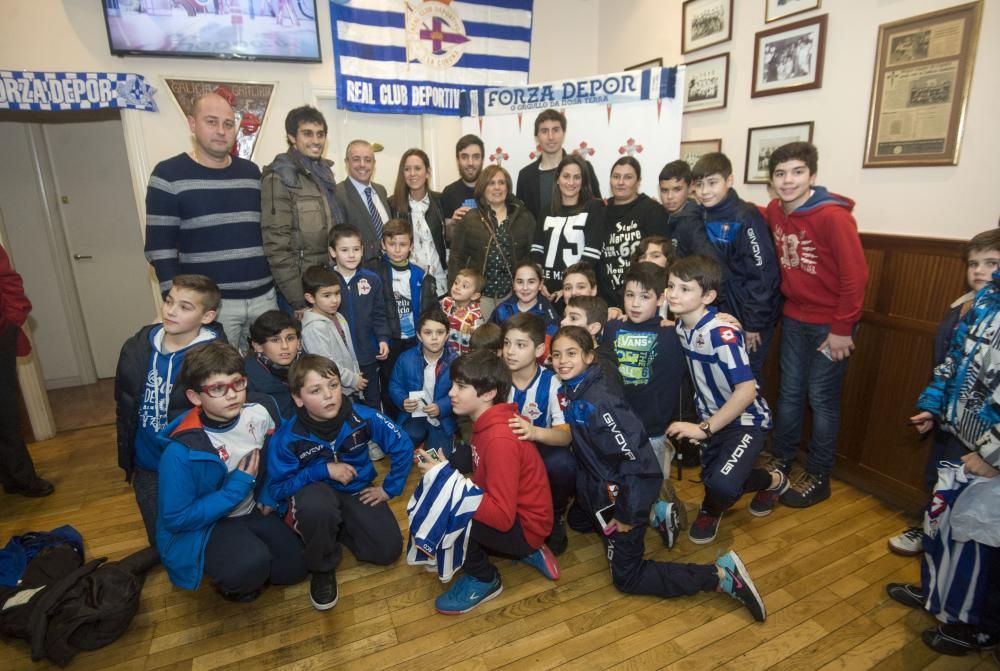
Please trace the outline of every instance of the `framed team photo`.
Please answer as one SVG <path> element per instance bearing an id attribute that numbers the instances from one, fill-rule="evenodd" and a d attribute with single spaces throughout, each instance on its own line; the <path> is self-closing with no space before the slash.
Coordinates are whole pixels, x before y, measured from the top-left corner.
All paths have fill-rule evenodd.
<path id="1" fill-rule="evenodd" d="M 721 152 L 722 142 L 720 138 L 713 139 L 684 141 L 680 142 L 680 158 L 686 162 L 693 168 L 699 159 L 705 154 L 713 152 Z"/>
<path id="2" fill-rule="evenodd" d="M 760 32 L 755 35 L 754 63 L 752 81 L 752 97 L 764 96 L 820 88 L 822 83 L 827 18 L 827 14 Z"/>
<path id="3" fill-rule="evenodd" d="M 728 41 L 732 38 L 732 28 L 733 0 L 685 0 L 682 9 L 682 55 L 687 53 L 710 46 Z"/>
<path id="4" fill-rule="evenodd" d="M 970 90 L 984 3 L 978 1 L 885 24 L 879 26 L 878 47 L 874 69 L 864 167 L 907 167 L 958 164 L 967 102 Z"/>
<path id="5" fill-rule="evenodd" d="M 765 0 L 765 22 L 771 22 L 783 19 L 788 17 L 820 8 L 822 0 Z"/>
<path id="6" fill-rule="evenodd" d="M 771 126 L 748 128 L 748 135 L 744 179 L 744 183 L 757 184 L 766 184 L 769 180 L 768 162 L 772 153 L 779 147 L 794 141 L 812 142 L 814 121 Z"/>
<path id="7" fill-rule="evenodd" d="M 686 113 L 726 108 L 727 102 L 727 97 L 729 73 L 729 53 L 707 58 L 687 63 L 685 69 L 685 76 L 683 110 Z"/>

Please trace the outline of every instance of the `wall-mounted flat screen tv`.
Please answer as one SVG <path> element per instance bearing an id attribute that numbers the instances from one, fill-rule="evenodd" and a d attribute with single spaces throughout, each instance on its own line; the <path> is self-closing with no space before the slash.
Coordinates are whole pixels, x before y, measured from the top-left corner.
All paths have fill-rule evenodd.
<path id="1" fill-rule="evenodd" d="M 103 0 L 105 20 L 112 54 L 250 60 L 321 62 L 315 0 Z"/>

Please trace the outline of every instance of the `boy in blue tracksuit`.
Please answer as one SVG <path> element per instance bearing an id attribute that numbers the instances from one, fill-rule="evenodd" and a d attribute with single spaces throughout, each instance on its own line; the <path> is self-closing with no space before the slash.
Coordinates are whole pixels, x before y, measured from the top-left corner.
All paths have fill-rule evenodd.
<path id="1" fill-rule="evenodd" d="M 156 437 L 172 420 L 191 407 L 181 384 L 176 383 L 186 354 L 195 345 L 225 339 L 222 326 L 215 321 L 220 301 L 220 291 L 214 281 L 203 275 L 185 274 L 175 276 L 172 285 L 161 306 L 162 323 L 145 326 L 123 344 L 116 369 L 114 397 L 116 402 L 118 462 L 132 486 L 150 546 L 155 547 L 158 491 L 158 470 L 163 448 Z"/>
<path id="2" fill-rule="evenodd" d="M 770 231 L 759 210 L 739 197 L 733 187 L 732 163 L 724 153 L 712 152 L 701 157 L 692 170 L 692 177 L 701 205 L 707 236 L 717 252 L 717 259 L 722 267 L 723 280 L 718 299 L 719 310 L 736 316 L 742 325 L 751 368 L 757 381 L 763 385 L 762 370 L 781 307 L 780 272 Z"/>
<path id="3" fill-rule="evenodd" d="M 363 257 L 363 244 L 360 232 L 352 226 L 341 224 L 331 228 L 329 251 L 334 270 L 340 275 L 342 282 L 342 302 L 340 310 L 348 322 L 361 373 L 368 382 L 364 390 L 364 404 L 376 409 L 380 407 L 381 388 L 379 376 L 379 362 L 388 359 L 391 334 L 387 317 L 382 280 L 375 272 L 360 267 Z"/>
<path id="4" fill-rule="evenodd" d="M 341 558 L 340 542 L 346 545 L 359 560 L 384 565 L 393 563 L 403 551 L 399 526 L 386 501 L 401 494 L 412 464 L 413 446 L 408 436 L 382 414 L 366 406 L 354 404 L 343 395 L 337 364 L 324 357 L 307 353 L 293 365 L 289 373 L 289 385 L 297 410 L 296 416 L 282 423 L 269 443 L 268 466 L 269 479 L 264 500 L 284 513 L 286 521 L 303 538 L 305 566 L 312 574 L 310 596 L 313 606 L 320 611 L 334 608 L 338 598 L 335 570 Z M 374 484 L 377 474 L 368 452 L 369 441 L 376 441 L 390 456 L 391 466 L 381 485 Z"/>
<path id="5" fill-rule="evenodd" d="M 275 423 L 263 405 L 246 404 L 247 386 L 243 359 L 235 348 L 222 343 L 211 343 L 194 347 L 184 360 L 179 381 L 186 386 L 185 395 L 195 407 L 171 423 L 159 437 L 165 448 L 159 463 L 159 501 L 156 533 L 161 559 L 173 584 L 186 589 L 197 589 L 203 576 L 208 576 L 226 598 L 242 602 L 253 601 L 266 583 L 293 584 L 306 577 L 301 548 L 293 532 L 254 497 L 262 479 L 265 459 L 260 453 Z"/>
<path id="6" fill-rule="evenodd" d="M 433 276 L 426 273 L 424 269 L 410 261 L 413 244 L 413 230 L 410 222 L 402 219 L 390 219 L 383 228 L 382 248 L 384 253 L 382 257 L 366 263 L 366 267 L 379 275 L 382 285 L 387 317 L 392 337 L 388 356 L 381 368 L 383 411 L 389 416 L 397 416 L 400 410 L 388 393 L 389 381 L 399 356 L 417 343 L 417 322 L 424 311 L 436 307 L 439 289 Z"/>
<path id="7" fill-rule="evenodd" d="M 407 434 L 415 446 L 426 442 L 425 449 L 434 449 L 450 457 L 453 437 L 457 429 L 457 424 L 451 410 L 451 403 L 448 393 L 451 386 L 450 365 L 458 356 L 447 344 L 449 332 L 448 317 L 438 308 L 432 308 L 421 315 L 417 324 L 417 337 L 421 346 L 411 348 L 400 355 L 392 372 L 389 389 L 393 404 L 402 409 L 396 421 Z"/>

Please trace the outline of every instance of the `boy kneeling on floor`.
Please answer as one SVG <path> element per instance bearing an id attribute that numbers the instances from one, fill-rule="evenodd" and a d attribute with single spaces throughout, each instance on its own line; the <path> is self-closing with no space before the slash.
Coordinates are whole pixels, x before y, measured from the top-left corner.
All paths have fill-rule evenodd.
<path id="1" fill-rule="evenodd" d="M 489 560 L 489 554 L 519 559 L 531 565 L 552 581 L 559 578 L 559 567 L 553 554 L 543 543 L 551 532 L 553 521 L 551 493 L 545 467 L 533 443 L 518 439 L 507 422 L 517 413 L 517 404 L 503 402 L 508 398 L 512 382 L 509 368 L 492 352 L 483 350 L 464 355 L 453 362 L 450 369 L 452 385 L 449 395 L 454 414 L 469 416 L 473 423 L 471 442 L 472 480 L 483 492 L 482 501 L 473 517 L 462 575 L 449 590 L 437 598 L 435 605 L 439 613 L 450 615 L 468 612 L 483 602 L 496 597 L 503 591 L 499 571 Z M 425 473 L 437 464 L 437 455 L 417 450 L 417 466 Z M 454 458 L 460 459 L 458 447 Z"/>
<path id="2" fill-rule="evenodd" d="M 346 545 L 358 560 L 385 566 L 392 563 L 402 554 L 402 539 L 398 522 L 387 504 L 389 499 L 401 493 L 412 465 L 413 445 L 409 438 L 390 420 L 372 408 L 354 403 L 343 395 L 339 370 L 335 362 L 319 355 L 306 354 L 293 364 L 288 375 L 289 388 L 297 408 L 296 416 L 284 421 L 272 437 L 268 458 L 269 479 L 267 493 L 285 515 L 285 520 L 303 539 L 305 566 L 311 574 L 310 599 L 315 609 L 326 610 L 335 607 L 338 597 L 335 570 L 341 559 L 340 543 Z M 368 452 L 369 441 L 374 441 L 390 456 L 391 466 L 381 485 L 374 484 L 377 474 Z"/>
<path id="3" fill-rule="evenodd" d="M 203 574 L 208 576 L 226 598 L 241 602 L 254 601 L 267 581 L 277 585 L 298 583 L 307 576 L 300 543 L 271 508 L 255 499 L 256 484 L 263 481 L 265 457 L 261 456 L 265 440 L 275 426 L 266 408 L 257 404 L 246 404 L 247 386 L 243 359 L 234 347 L 218 342 L 194 347 L 185 357 L 179 376 L 187 398 L 195 407 L 167 426 L 161 436 L 166 445 L 159 464 L 159 495 L 157 529 L 157 546 L 172 583 L 186 589 L 198 589 Z"/>

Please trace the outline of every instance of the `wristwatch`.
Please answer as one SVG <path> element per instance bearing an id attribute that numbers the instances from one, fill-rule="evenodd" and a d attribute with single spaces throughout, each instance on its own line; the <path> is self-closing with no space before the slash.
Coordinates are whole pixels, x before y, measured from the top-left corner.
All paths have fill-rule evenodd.
<path id="1" fill-rule="evenodd" d="M 706 436 L 706 439 L 711 439 L 713 435 L 709 422 L 707 420 L 702 422 L 697 427 L 704 432 Z"/>

